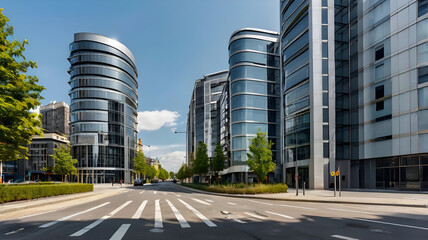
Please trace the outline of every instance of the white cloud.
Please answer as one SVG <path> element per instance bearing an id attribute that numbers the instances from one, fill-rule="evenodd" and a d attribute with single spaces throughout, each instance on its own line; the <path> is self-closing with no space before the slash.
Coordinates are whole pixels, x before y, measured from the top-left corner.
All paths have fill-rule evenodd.
<path id="1" fill-rule="evenodd" d="M 162 166 L 162 168 L 166 169 L 168 171 L 178 172 L 178 171 L 185 160 L 185 151 L 172 151 L 174 152 L 167 153 L 160 155 L 159 156 L 159 160 Z"/>
<path id="2" fill-rule="evenodd" d="M 179 116 L 178 112 L 174 111 L 163 110 L 161 111 L 156 110 L 154 111 L 148 111 L 138 112 L 138 133 L 142 130 L 152 131 L 157 130 L 163 127 L 168 127 L 175 126 L 177 125 L 176 121 Z"/>

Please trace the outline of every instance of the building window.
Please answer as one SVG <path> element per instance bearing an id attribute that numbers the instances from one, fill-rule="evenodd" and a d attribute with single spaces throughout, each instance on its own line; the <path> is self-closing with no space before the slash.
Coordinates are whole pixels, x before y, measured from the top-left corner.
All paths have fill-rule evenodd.
<path id="1" fill-rule="evenodd" d="M 322 9 L 322 24 L 327 24 L 328 22 L 328 10 L 326 9 Z"/>
<path id="2" fill-rule="evenodd" d="M 322 40 L 328 40 L 328 27 L 327 25 L 323 25 L 322 28 Z"/>
<path id="3" fill-rule="evenodd" d="M 325 158 L 329 158 L 329 143 L 323 143 L 323 157 Z"/>
<path id="4" fill-rule="evenodd" d="M 380 65 L 375 67 L 375 81 L 376 81 L 380 80 L 384 78 L 384 65 L 382 64 Z"/>
<path id="5" fill-rule="evenodd" d="M 422 67 L 418 68 L 418 83 L 421 84 L 427 82 L 428 82 L 428 66 L 424 66 L 426 67 Z"/>
<path id="6" fill-rule="evenodd" d="M 323 76 L 322 80 L 322 84 L 323 88 L 322 90 L 324 90 L 328 91 L 328 76 Z"/>
<path id="7" fill-rule="evenodd" d="M 384 58 L 384 48 L 383 46 L 381 47 L 377 49 L 376 48 L 375 55 L 375 61 L 377 61 L 383 58 Z"/>
<path id="8" fill-rule="evenodd" d="M 384 97 L 384 85 L 382 85 L 375 88 L 375 99 L 379 99 Z M 376 103 L 376 111 L 383 110 L 384 108 L 384 101 L 381 101 Z"/>
<path id="9" fill-rule="evenodd" d="M 425 15 L 428 11 L 428 0 L 418 0 L 418 17 L 422 17 L 420 16 Z"/>

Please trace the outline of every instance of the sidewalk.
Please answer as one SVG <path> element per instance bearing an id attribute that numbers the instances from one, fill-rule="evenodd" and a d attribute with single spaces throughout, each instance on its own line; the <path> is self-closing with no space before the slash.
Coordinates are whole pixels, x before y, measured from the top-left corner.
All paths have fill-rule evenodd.
<path id="1" fill-rule="evenodd" d="M 336 192 L 336 197 L 334 197 L 334 191 L 326 190 L 306 190 L 304 197 L 302 189 L 299 189 L 299 195 L 296 197 L 296 190 L 292 188 L 289 188 L 287 193 L 269 194 L 244 195 L 238 194 L 228 194 L 208 192 L 186 187 L 179 185 L 180 186 L 198 192 L 221 196 L 243 198 L 267 200 L 290 201 L 310 202 L 327 203 L 357 204 L 378 205 L 405 207 L 413 207 L 428 208 L 428 193 L 412 192 L 376 192 L 358 191 L 354 190 L 350 191 L 342 191 L 340 198 L 339 196 L 339 192 Z"/>
<path id="2" fill-rule="evenodd" d="M 0 214 L 12 212 L 19 210 L 32 208 L 36 207 L 45 206 L 52 204 L 60 203 L 78 199 L 89 198 L 92 200 L 100 199 L 118 194 L 124 191 L 126 191 L 126 187 L 133 186 L 128 184 L 123 184 L 122 189 L 119 184 L 115 184 L 112 188 L 111 184 L 94 184 L 94 190 L 91 192 L 80 193 L 64 195 L 43 198 L 28 200 L 18 201 L 5 203 L 0 205 Z"/>

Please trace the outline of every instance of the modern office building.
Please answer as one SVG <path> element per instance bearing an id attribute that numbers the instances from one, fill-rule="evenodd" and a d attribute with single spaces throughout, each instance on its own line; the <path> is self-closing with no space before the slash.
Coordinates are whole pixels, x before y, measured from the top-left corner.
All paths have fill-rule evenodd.
<path id="1" fill-rule="evenodd" d="M 69 129 L 70 113 L 69 106 L 64 102 L 56 102 L 54 101 L 44 106 L 41 106 L 39 110 L 42 117 L 42 127 L 45 133 L 55 133 L 64 135 L 69 139 Z"/>
<path id="2" fill-rule="evenodd" d="M 369 188 L 411 190 L 428 190 L 428 123 L 427 105 L 428 33 L 428 1 L 424 0 L 335 1 L 331 0 L 315 1 L 308 0 L 304 1 L 285 0 L 280 2 L 282 71 L 282 77 L 285 120 L 284 125 L 284 147 L 286 182 L 290 185 L 294 185 L 294 171 L 296 162 L 310 188 L 328 188 L 334 179 L 328 175 L 330 171 L 341 168 L 341 178 L 344 188 Z"/>
<path id="3" fill-rule="evenodd" d="M 130 50 L 120 42 L 101 35 L 90 33 L 76 33 L 73 41 L 70 45 L 70 54 L 69 61 L 71 65 L 69 72 L 70 76 L 71 119 L 70 126 L 70 137 L 73 157 L 78 160 L 77 167 L 80 179 L 84 182 L 100 183 L 123 180 L 130 183 L 131 178 L 132 160 L 135 154 L 137 146 L 137 101 L 138 75 L 134 57 Z"/>
<path id="4" fill-rule="evenodd" d="M 225 84 L 225 85 L 218 101 L 218 107 L 220 115 L 219 121 L 220 123 L 220 142 L 225 158 L 225 163 L 224 167 L 227 169 L 231 166 L 231 162 L 230 139 L 230 110 L 229 93 L 230 83 L 228 80 Z"/>
<path id="5" fill-rule="evenodd" d="M 213 157 L 214 151 L 217 144 L 220 140 L 220 112 L 218 108 L 218 101 L 227 80 L 228 71 L 222 71 L 204 75 L 204 77 L 195 81 L 194 89 L 192 93 L 192 97 L 189 106 L 189 113 L 188 113 L 186 137 L 187 141 L 187 146 L 186 155 L 188 160 L 191 153 L 196 154 L 197 147 L 199 142 L 205 142 L 207 145 L 208 155 L 209 159 Z"/>
<path id="6" fill-rule="evenodd" d="M 273 142 L 272 150 L 273 154 L 273 159 L 277 164 L 277 169 L 274 174 L 268 175 L 271 182 L 280 181 L 281 159 L 279 134 L 280 132 L 280 104 L 281 100 L 280 89 L 280 76 L 278 33 L 265 30 L 249 28 L 245 28 L 236 31 L 231 35 L 229 43 L 229 74 L 228 79 L 230 82 L 229 96 L 230 102 L 230 149 L 231 153 L 230 165 L 222 173 L 232 182 L 246 182 L 249 177 L 251 182 L 255 176 L 251 173 L 247 175 L 249 169 L 246 163 L 247 159 L 247 153 L 249 149 L 250 139 L 255 136 L 259 129 L 263 132 L 267 133 L 268 140 Z"/>

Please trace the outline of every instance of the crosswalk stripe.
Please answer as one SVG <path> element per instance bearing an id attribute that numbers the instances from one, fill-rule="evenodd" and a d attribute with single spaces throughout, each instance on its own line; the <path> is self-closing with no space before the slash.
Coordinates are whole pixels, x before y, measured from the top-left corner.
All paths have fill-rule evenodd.
<path id="1" fill-rule="evenodd" d="M 51 222 L 44 224 L 38 227 L 41 228 L 46 228 L 51 226 L 55 224 L 66 220 L 76 216 L 82 214 L 86 213 L 104 206 L 110 203 L 111 202 L 106 202 L 106 203 L 99 205 L 83 211 L 67 216 Z"/>
<path id="2" fill-rule="evenodd" d="M 249 215 L 249 216 L 263 220 L 267 219 L 266 218 L 258 215 L 247 212 L 244 212 L 244 214 Z"/>
<path id="3" fill-rule="evenodd" d="M 217 225 L 212 222 L 203 215 L 197 210 L 195 209 L 191 206 L 182 200 L 181 199 L 177 199 L 182 203 L 190 210 L 196 215 L 203 221 L 204 221 L 204 223 L 210 227 L 217 227 Z"/>
<path id="4" fill-rule="evenodd" d="M 190 228 L 190 225 L 188 223 L 181 214 L 173 205 L 169 200 L 166 200 L 166 201 L 174 213 L 182 228 Z"/>
<path id="5" fill-rule="evenodd" d="M 236 204 L 231 202 L 227 202 L 228 204 L 233 205 L 238 205 Z"/>
<path id="6" fill-rule="evenodd" d="M 141 194 L 145 192 L 145 190 L 144 190 L 139 193 L 140 194 Z"/>
<path id="7" fill-rule="evenodd" d="M 265 212 L 271 214 L 286 218 L 290 219 L 294 219 L 294 217 L 289 216 L 273 212 L 267 211 Z"/>
<path id="8" fill-rule="evenodd" d="M 155 200 L 155 220 L 154 227 L 157 228 L 163 228 L 162 217 L 160 207 L 159 200 Z"/>
<path id="9" fill-rule="evenodd" d="M 154 194 L 157 194 L 157 191 L 154 191 Z"/>
<path id="10" fill-rule="evenodd" d="M 110 239 L 111 240 L 121 240 L 131 225 L 132 224 L 122 224 L 121 226 L 114 234 Z"/>
<path id="11" fill-rule="evenodd" d="M 140 206 L 132 217 L 132 219 L 139 219 L 148 201 L 149 200 L 144 200 Z"/>
<path id="12" fill-rule="evenodd" d="M 233 220 L 237 222 L 242 224 L 246 223 L 246 222 L 239 219 L 233 218 Z"/>
<path id="13" fill-rule="evenodd" d="M 110 213 L 97 220 L 91 224 L 76 232 L 69 236 L 75 237 L 73 236 L 80 236 L 84 234 L 101 223 L 105 220 L 109 218 L 124 208 L 132 202 L 133 201 L 127 201 L 119 207 L 114 210 Z"/>
<path id="14" fill-rule="evenodd" d="M 202 204 L 208 205 L 212 205 L 211 204 L 198 199 L 192 198 L 191 199 Z"/>
<path id="15" fill-rule="evenodd" d="M 213 203 L 213 201 L 208 199 L 203 199 L 208 202 Z"/>

